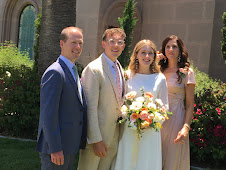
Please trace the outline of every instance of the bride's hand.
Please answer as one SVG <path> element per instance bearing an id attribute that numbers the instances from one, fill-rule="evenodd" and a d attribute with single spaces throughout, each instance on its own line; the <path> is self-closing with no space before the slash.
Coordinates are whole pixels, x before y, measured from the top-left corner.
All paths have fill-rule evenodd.
<path id="1" fill-rule="evenodd" d="M 189 133 L 189 130 L 185 125 L 179 132 L 176 139 L 173 141 L 176 143 L 183 144 L 186 140 L 187 137 Z"/>

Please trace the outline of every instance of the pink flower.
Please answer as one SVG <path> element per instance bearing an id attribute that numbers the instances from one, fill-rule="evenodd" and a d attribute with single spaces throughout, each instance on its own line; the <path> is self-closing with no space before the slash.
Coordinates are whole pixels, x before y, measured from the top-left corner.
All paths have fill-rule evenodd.
<path id="1" fill-rule="evenodd" d="M 218 108 L 214 109 L 218 112 L 221 112 L 220 108 Z"/>
<path id="2" fill-rule="evenodd" d="M 144 111 L 143 109 L 139 115 L 139 118 L 142 120 L 146 120 L 148 117 L 148 111 L 145 109 Z"/>
<path id="3" fill-rule="evenodd" d="M 196 107 L 196 104 L 194 104 L 194 107 Z"/>
<path id="4" fill-rule="evenodd" d="M 201 109 L 197 109 L 197 112 L 194 114 L 201 115 L 202 115 Z"/>
<path id="5" fill-rule="evenodd" d="M 184 75 L 188 73 L 188 70 L 183 68 L 179 68 L 179 70 L 183 75 L 184 73 Z"/>
<path id="6" fill-rule="evenodd" d="M 221 115 L 221 111 L 220 108 L 218 108 L 214 109 L 218 112 L 218 115 Z"/>
<path id="7" fill-rule="evenodd" d="M 145 97 L 147 97 L 151 100 L 152 100 L 154 96 L 153 95 L 151 92 L 146 92 L 145 95 Z"/>
<path id="8" fill-rule="evenodd" d="M 124 77 L 127 82 L 128 78 L 129 80 L 128 75 L 125 71 Z"/>

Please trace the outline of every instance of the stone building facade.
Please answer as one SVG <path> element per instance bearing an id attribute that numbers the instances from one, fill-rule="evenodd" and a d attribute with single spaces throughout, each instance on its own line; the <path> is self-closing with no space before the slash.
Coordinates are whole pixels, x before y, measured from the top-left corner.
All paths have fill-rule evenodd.
<path id="1" fill-rule="evenodd" d="M 136 16 L 138 20 L 134 33 L 133 47 L 135 43 L 144 38 L 153 40 L 157 46 L 157 50 L 161 48 L 161 43 L 164 38 L 169 35 L 174 34 L 180 37 L 184 42 L 188 50 L 190 59 L 199 70 L 207 73 L 214 78 L 220 79 L 226 82 L 226 66 L 221 55 L 220 42 L 222 39 L 221 27 L 222 29 L 222 15 L 226 10 L 226 0 L 136 0 Z M 117 18 L 121 16 L 127 0 L 77 0 L 77 4 L 76 25 L 84 30 L 84 49 L 79 61 L 84 66 L 97 57 L 103 50 L 101 46 L 101 37 L 105 29 L 112 26 L 118 26 Z M 0 42 L 7 40 L 11 40 L 18 44 L 19 26 L 20 17 L 22 10 L 29 4 L 35 8 L 36 17 L 39 12 L 42 4 L 42 0 L 0 0 Z"/>

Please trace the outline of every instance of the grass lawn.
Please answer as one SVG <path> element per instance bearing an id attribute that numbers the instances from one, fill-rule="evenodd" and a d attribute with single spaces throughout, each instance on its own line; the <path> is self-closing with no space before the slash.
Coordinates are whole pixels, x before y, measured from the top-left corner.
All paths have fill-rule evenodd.
<path id="1" fill-rule="evenodd" d="M 14 139 L 10 139 L 0 138 L 0 170 L 40 170 L 41 168 L 39 153 L 34 150 L 35 146 L 36 146 L 36 142 L 28 141 L 22 141 Z M 78 160 L 78 155 L 76 155 L 74 167 L 73 169 L 76 169 Z"/>
<path id="2" fill-rule="evenodd" d="M 35 141 L 23 141 L 15 139 L 12 139 L 0 138 L 0 170 L 40 170 L 41 168 L 39 153 L 34 150 L 36 143 Z M 191 170 L 216 170 L 218 169 L 203 168 L 199 168 L 191 167 Z M 75 157 L 75 162 L 74 167 L 73 169 L 77 170 L 78 157 L 78 153 Z"/>

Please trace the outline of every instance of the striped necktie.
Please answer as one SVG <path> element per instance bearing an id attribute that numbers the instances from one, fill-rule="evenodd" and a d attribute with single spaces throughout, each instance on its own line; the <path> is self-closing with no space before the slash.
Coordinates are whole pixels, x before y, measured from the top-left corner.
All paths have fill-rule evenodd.
<path id="1" fill-rule="evenodd" d="M 77 86 L 80 98 L 81 102 L 82 104 L 83 102 L 82 97 L 81 84 L 79 79 L 80 79 L 78 74 L 77 67 L 74 65 L 72 69 L 73 69 L 77 84 Z"/>
<path id="2" fill-rule="evenodd" d="M 120 75 L 119 70 L 117 66 L 117 62 L 115 62 L 113 66 L 115 72 L 116 80 L 116 84 L 118 92 L 118 96 L 117 94 L 120 105 L 122 105 L 122 89 L 120 79 Z"/>

